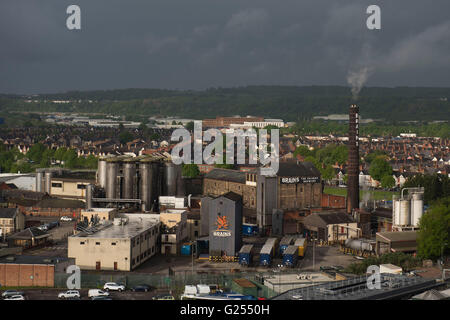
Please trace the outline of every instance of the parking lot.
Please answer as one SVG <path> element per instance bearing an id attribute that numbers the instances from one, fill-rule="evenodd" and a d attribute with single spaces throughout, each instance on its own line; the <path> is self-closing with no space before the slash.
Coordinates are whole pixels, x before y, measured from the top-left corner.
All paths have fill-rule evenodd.
<path id="1" fill-rule="evenodd" d="M 62 289 L 44 288 L 46 289 L 34 289 L 18 290 L 24 292 L 24 296 L 26 300 L 62 300 L 58 298 L 58 294 L 66 291 Z M 157 291 L 143 292 L 134 292 L 130 290 L 127 290 L 122 292 L 110 292 L 110 297 L 114 300 L 152 300 L 152 297 L 161 293 Z M 80 300 L 91 300 L 88 296 L 88 288 L 79 290 L 81 298 Z"/>

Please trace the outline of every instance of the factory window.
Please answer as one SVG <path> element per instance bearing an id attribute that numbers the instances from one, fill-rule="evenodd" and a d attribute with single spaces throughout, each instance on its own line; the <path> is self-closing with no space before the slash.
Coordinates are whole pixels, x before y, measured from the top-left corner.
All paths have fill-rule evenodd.
<path id="1" fill-rule="evenodd" d="M 140 238 L 138 237 L 137 236 L 136 243 L 138 246 L 139 242 Z"/>
<path id="2" fill-rule="evenodd" d="M 99 245 L 100 245 L 100 242 L 97 242 L 94 244 Z"/>
<path id="3" fill-rule="evenodd" d="M 143 257 L 143 254 L 141 254 L 140 257 L 141 261 Z"/>
<path id="4" fill-rule="evenodd" d="M 195 220 L 194 222 L 194 226 L 198 226 L 198 220 Z"/>
<path id="5" fill-rule="evenodd" d="M 115 246 L 116 244 L 116 242 L 112 242 L 111 245 Z"/>
<path id="6" fill-rule="evenodd" d="M 86 185 L 82 184 L 78 184 L 77 187 L 77 189 L 86 189 Z"/>
<path id="7" fill-rule="evenodd" d="M 131 246 L 134 247 L 135 246 L 135 242 L 134 238 L 131 242 Z"/>
<path id="8" fill-rule="evenodd" d="M 57 188 L 62 188 L 62 183 L 52 183 L 52 187 Z"/>
<path id="9" fill-rule="evenodd" d="M 84 245 L 86 243 L 84 242 L 80 242 L 80 245 Z"/>
<path id="10" fill-rule="evenodd" d="M 194 234 L 195 237 L 198 237 L 198 231 L 195 231 Z"/>
<path id="11" fill-rule="evenodd" d="M 135 263 L 135 259 L 132 259 L 132 265 L 136 264 Z"/>

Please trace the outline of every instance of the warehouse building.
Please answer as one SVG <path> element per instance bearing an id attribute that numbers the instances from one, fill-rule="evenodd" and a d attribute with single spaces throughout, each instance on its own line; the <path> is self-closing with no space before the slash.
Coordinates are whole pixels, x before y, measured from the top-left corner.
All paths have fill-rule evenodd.
<path id="1" fill-rule="evenodd" d="M 322 186 L 320 173 L 311 162 L 280 162 L 277 174 L 273 176 L 257 175 L 257 223 L 260 229 L 266 228 L 271 230 L 272 222 L 272 215 L 275 210 L 297 210 L 320 207 L 322 199 Z"/>
<path id="2" fill-rule="evenodd" d="M 75 259 L 75 263 L 82 269 L 89 270 L 106 270 L 131 271 L 155 255 L 158 250 L 158 240 L 160 236 L 160 219 L 159 215 L 153 214 L 121 214 L 115 218 L 113 223 L 106 221 L 98 226 L 90 228 L 68 238 L 68 256 Z"/>
<path id="3" fill-rule="evenodd" d="M 242 245 L 242 197 L 236 193 L 230 192 L 212 199 L 209 208 L 209 253 L 210 257 L 235 257 Z"/>
<path id="4" fill-rule="evenodd" d="M 58 272 L 65 272 L 67 267 L 72 263 L 69 259 L 62 257 L 47 257 L 35 256 L 12 255 L 0 258 L 0 283 L 6 287 L 54 287 L 54 274 Z"/>
<path id="5" fill-rule="evenodd" d="M 229 192 L 233 192 L 243 197 L 243 205 L 245 208 L 256 209 L 256 190 L 257 184 L 256 182 L 257 176 L 255 171 L 249 172 L 243 172 L 235 170 L 227 169 L 215 168 L 204 176 L 203 187 L 203 195 L 219 196 Z"/>
<path id="6" fill-rule="evenodd" d="M 180 209 L 168 209 L 160 213 L 161 231 L 161 254 L 172 255 L 176 255 L 181 253 L 181 244 L 188 239 L 187 215 L 188 215 L 187 211 Z"/>
<path id="7" fill-rule="evenodd" d="M 18 208 L 0 208 L 0 237 L 4 236 L 23 230 L 25 225 L 25 216 L 20 212 Z"/>
<path id="8" fill-rule="evenodd" d="M 304 218 L 304 226 L 312 238 L 327 242 L 333 242 L 342 241 L 353 238 L 359 238 L 361 235 L 361 231 L 358 227 L 357 222 L 353 220 L 353 217 L 344 212 L 316 212 Z"/>
<path id="9" fill-rule="evenodd" d="M 384 253 L 395 252 L 400 252 L 411 253 L 417 251 L 417 231 L 404 231 L 402 232 L 380 232 L 376 233 L 376 254 L 379 255 Z"/>

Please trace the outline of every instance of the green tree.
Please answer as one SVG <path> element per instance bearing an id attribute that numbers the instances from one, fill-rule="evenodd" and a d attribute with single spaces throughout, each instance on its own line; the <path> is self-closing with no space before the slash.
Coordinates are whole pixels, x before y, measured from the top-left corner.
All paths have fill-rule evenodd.
<path id="1" fill-rule="evenodd" d="M 306 146 L 298 146 L 294 152 L 294 156 L 300 155 L 304 157 L 311 156 L 313 156 L 313 152 Z"/>
<path id="2" fill-rule="evenodd" d="M 418 256 L 425 259 L 431 259 L 435 260 L 448 250 L 450 245 L 450 198 L 444 199 L 446 200 L 435 203 L 422 217 L 419 222 L 419 227 L 417 243 L 418 243 Z"/>
<path id="3" fill-rule="evenodd" d="M 185 177 L 193 178 L 199 176 L 200 172 L 197 164 L 183 164 L 182 171 L 182 176 Z"/>
<path id="4" fill-rule="evenodd" d="M 119 135 L 119 140 L 121 144 L 126 144 L 128 142 L 133 140 L 133 134 L 128 131 L 122 131 Z"/>
<path id="5" fill-rule="evenodd" d="M 61 147 L 57 149 L 54 154 L 54 158 L 57 160 L 62 161 L 65 153 L 66 153 L 67 149 L 68 148 L 62 147 Z"/>
<path id="6" fill-rule="evenodd" d="M 395 180 L 393 176 L 391 175 L 386 175 L 384 176 L 383 176 L 380 182 L 381 182 L 381 186 L 384 188 L 393 188 L 395 185 Z"/>
<path id="7" fill-rule="evenodd" d="M 29 159 L 35 162 L 40 162 L 43 154 L 46 149 L 46 148 L 43 144 L 39 143 L 37 143 L 33 145 L 26 154 Z"/>
<path id="8" fill-rule="evenodd" d="M 193 131 L 194 129 L 194 123 L 195 122 L 191 121 L 189 122 L 185 125 L 185 127 L 186 129 L 190 131 Z"/>
<path id="9" fill-rule="evenodd" d="M 369 169 L 369 173 L 372 178 L 380 182 L 382 178 L 387 175 L 392 175 L 392 168 L 388 162 L 382 157 L 376 157 L 372 162 Z"/>

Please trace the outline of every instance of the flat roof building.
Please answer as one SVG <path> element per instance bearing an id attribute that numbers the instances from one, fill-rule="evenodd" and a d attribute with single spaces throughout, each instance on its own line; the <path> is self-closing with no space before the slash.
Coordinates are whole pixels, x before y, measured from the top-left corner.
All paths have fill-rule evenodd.
<path id="1" fill-rule="evenodd" d="M 95 227 L 86 230 L 68 238 L 68 256 L 75 259 L 75 263 L 82 269 L 89 270 L 107 270 L 130 271 L 134 269 L 151 257 L 155 255 L 158 250 L 157 244 L 160 233 L 160 217 L 156 214 L 120 214 L 115 218 L 113 223 L 106 221 Z"/>

